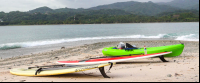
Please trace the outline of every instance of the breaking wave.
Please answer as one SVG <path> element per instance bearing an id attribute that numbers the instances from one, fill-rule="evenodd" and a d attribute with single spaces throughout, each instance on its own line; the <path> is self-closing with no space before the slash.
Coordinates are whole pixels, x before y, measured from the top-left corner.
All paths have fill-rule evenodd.
<path id="1" fill-rule="evenodd" d="M 199 41 L 199 39 L 198 35 L 193 34 L 185 35 L 178 36 L 174 36 L 167 34 L 159 34 L 154 36 L 138 35 L 122 36 L 113 36 L 97 37 L 91 37 L 79 38 L 65 39 L 49 40 L 40 41 L 26 42 L 13 43 L 3 44 L 0 45 L 0 50 L 6 50 L 20 48 L 28 47 L 39 46 L 44 45 L 57 44 L 67 42 L 72 42 L 86 40 L 90 40 L 105 39 L 110 39 L 125 38 L 135 38 L 139 39 L 142 38 L 140 39 L 144 38 L 155 39 L 155 38 L 160 39 L 172 39 L 177 40 L 192 41 Z"/>
<path id="2" fill-rule="evenodd" d="M 190 35 L 185 35 L 179 36 L 174 40 L 179 40 L 192 41 L 199 41 L 199 39 L 198 35 L 192 34 L 188 34 Z"/>

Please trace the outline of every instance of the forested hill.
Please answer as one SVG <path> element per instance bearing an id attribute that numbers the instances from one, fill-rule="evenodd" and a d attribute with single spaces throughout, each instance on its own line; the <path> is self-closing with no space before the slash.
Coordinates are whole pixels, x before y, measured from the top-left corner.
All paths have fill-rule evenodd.
<path id="1" fill-rule="evenodd" d="M 131 23 L 150 22 L 198 22 L 199 20 L 199 10 L 194 9 L 200 5 L 196 4 L 188 6 L 186 7 L 192 9 L 186 9 L 175 7 L 170 6 L 165 4 L 166 5 L 161 5 L 157 3 L 149 2 L 140 2 L 130 1 L 128 2 L 120 2 L 107 5 L 103 5 L 86 9 L 81 8 L 77 9 L 68 8 L 52 9 L 46 6 L 34 9 L 27 12 L 13 11 L 8 13 L 2 12 L 0 12 L 0 25 L 27 25 L 54 24 L 83 24 L 104 23 Z M 175 1 L 171 1 L 173 2 L 168 2 L 171 3 L 175 3 Z"/>
<path id="2" fill-rule="evenodd" d="M 33 14 L 39 13 L 46 14 L 52 14 L 61 13 L 65 13 L 69 15 L 67 16 L 74 16 L 76 14 L 92 15 L 96 15 L 97 14 L 101 15 L 102 14 L 117 15 L 127 15 L 132 13 L 128 12 L 127 12 L 123 10 L 117 9 L 107 9 L 93 10 L 78 8 L 80 9 L 65 8 L 56 9 L 54 10 L 48 7 L 42 7 L 35 9 L 27 12 Z"/>
<path id="3" fill-rule="evenodd" d="M 79 12 L 88 11 L 88 10 L 80 8 L 79 9 L 67 8 L 68 7 L 64 8 L 56 9 L 52 9 L 46 6 L 38 8 L 28 11 L 30 13 L 39 13 L 37 12 L 45 14 L 46 13 L 59 13 L 64 12 L 62 13 L 76 12 L 76 13 Z"/>
<path id="4" fill-rule="evenodd" d="M 44 14 L 45 13 L 54 13 L 54 10 L 46 6 L 38 8 L 37 8 L 33 10 L 27 11 L 30 13 L 39 13 L 39 12 Z"/>
<path id="5" fill-rule="evenodd" d="M 80 8 L 78 9 L 68 8 L 52 9 L 45 6 L 45 7 L 36 8 L 36 9 L 28 11 L 30 13 L 34 13 L 39 12 L 44 14 L 53 13 L 62 13 L 60 12 L 67 13 L 78 13 L 87 12 L 91 12 L 91 10 L 99 10 L 114 9 L 119 10 L 123 10 L 122 14 L 123 13 L 124 15 L 124 11 L 132 14 L 141 15 L 155 16 L 161 13 L 166 12 L 173 12 L 179 10 L 199 10 L 199 0 L 174 0 L 174 1 L 163 3 L 154 3 L 150 1 L 148 2 L 138 2 L 134 1 L 122 2 L 112 3 L 114 4 L 102 5 L 98 6 L 89 8 L 87 9 Z M 120 14 L 121 15 L 119 11 L 118 14 Z"/>
<path id="6" fill-rule="evenodd" d="M 166 5 L 179 8 L 184 9 L 188 9 L 199 10 L 199 0 L 174 0 L 170 2 L 168 2 L 162 3 L 164 2 L 160 3 L 156 3 L 162 5 Z"/>
<path id="7" fill-rule="evenodd" d="M 181 11 L 164 13 L 160 15 L 153 17 L 155 16 L 146 16 L 130 14 L 118 15 L 109 15 L 108 11 L 111 13 L 113 13 L 117 11 L 115 10 L 97 10 L 99 11 L 94 11 L 93 15 L 90 11 L 91 15 L 70 13 L 61 13 L 49 14 L 35 13 L 33 14 L 25 12 L 12 12 L 8 13 L 0 12 L 0 25 L 37 25 L 56 24 L 91 24 L 110 23 L 138 23 L 155 22 L 199 22 L 199 15 L 195 14 L 196 11 L 193 12 L 195 13 L 189 12 L 191 11 L 187 12 Z M 104 13 L 104 11 L 107 11 L 107 14 L 99 14 L 101 12 Z M 98 14 L 94 14 L 97 13 L 99 13 Z M 74 18 L 75 15 L 75 20 Z"/>
<path id="8" fill-rule="evenodd" d="M 140 2 L 130 1 L 128 2 L 120 2 L 112 4 L 99 6 L 91 8 L 89 9 L 93 10 L 106 9 L 119 9 L 124 10 L 128 12 L 131 12 L 133 14 L 143 15 L 154 16 L 160 13 L 165 12 L 170 12 L 178 10 L 180 8 L 177 8 L 165 5 L 159 5 L 152 2 L 151 1 L 147 2 L 142 2 L 144 3 Z"/>
<path id="9" fill-rule="evenodd" d="M 54 10 L 50 8 L 46 7 L 41 7 L 33 10 L 27 11 L 30 13 L 40 12 L 41 13 L 58 13 L 63 12 L 67 13 L 71 12 L 75 13 L 86 12 L 90 12 L 92 10 L 102 10 L 111 9 L 122 10 L 126 12 L 128 12 L 132 14 L 143 15 L 154 16 L 161 13 L 166 12 L 172 12 L 180 9 L 181 8 L 177 8 L 165 5 L 159 5 L 152 2 L 140 2 L 131 1 L 127 2 L 120 2 L 112 4 L 107 5 L 103 5 L 99 6 L 86 9 L 81 8 L 77 9 L 67 8 L 56 9 Z"/>

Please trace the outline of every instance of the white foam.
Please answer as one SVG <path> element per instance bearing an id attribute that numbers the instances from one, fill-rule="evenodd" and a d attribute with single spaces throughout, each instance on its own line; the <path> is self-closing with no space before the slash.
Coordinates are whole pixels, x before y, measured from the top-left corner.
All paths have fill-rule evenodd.
<path id="1" fill-rule="evenodd" d="M 185 35 L 179 36 L 174 40 L 179 40 L 192 41 L 198 41 L 200 40 L 195 38 L 196 35 L 194 34 L 188 34 L 190 35 Z"/>
<path id="2" fill-rule="evenodd" d="M 71 42 L 86 40 L 90 40 L 105 39 L 110 39 L 125 38 L 159 38 L 163 37 L 164 34 L 160 34 L 157 36 L 152 36 L 138 35 L 124 36 L 112 36 L 98 37 L 91 37 L 79 38 L 65 39 L 59 39 L 51 40 L 37 41 L 24 42 L 10 43 L 0 45 L 0 49 L 2 47 L 6 47 L 4 46 L 9 47 L 15 46 L 26 47 L 39 46 L 43 45 L 58 44 L 58 43 Z"/>
<path id="3" fill-rule="evenodd" d="M 44 45 L 57 44 L 67 42 L 72 42 L 86 40 L 90 40 L 105 39 L 110 39 L 125 38 L 159 38 L 157 39 L 161 38 L 165 38 L 163 37 L 167 36 L 171 37 L 167 34 L 157 34 L 159 35 L 152 36 L 138 35 L 122 36 L 113 36 L 97 37 L 90 37 L 80 38 L 64 39 L 47 40 L 41 41 L 25 42 L 12 43 L 4 44 L 0 45 L 0 48 L 7 47 L 9 48 L 14 46 L 27 47 L 39 46 Z M 194 41 L 199 41 L 199 39 L 193 39 L 195 35 L 196 36 L 195 34 L 192 34 L 188 35 L 179 36 L 174 40 L 179 40 Z"/>

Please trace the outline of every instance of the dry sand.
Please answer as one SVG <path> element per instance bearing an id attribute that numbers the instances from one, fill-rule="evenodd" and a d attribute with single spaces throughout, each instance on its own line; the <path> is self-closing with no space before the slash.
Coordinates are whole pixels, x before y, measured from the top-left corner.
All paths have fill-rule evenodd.
<path id="1" fill-rule="evenodd" d="M 13 75 L 9 73 L 9 70 L 15 68 L 27 68 L 31 66 L 40 65 L 40 66 L 45 65 L 54 65 L 56 61 L 61 60 L 81 60 L 86 59 L 91 57 L 102 56 L 103 56 L 102 52 L 101 52 L 104 47 L 116 46 L 119 42 L 120 41 L 117 41 L 113 42 L 102 42 L 90 44 L 87 44 L 79 46 L 70 47 L 63 49 L 56 50 L 52 50 L 48 52 L 44 52 L 33 54 L 15 57 L 6 59 L 1 59 L 0 57 L 0 82 L 199 82 L 199 42 L 189 41 L 180 41 L 185 44 L 185 48 L 183 53 L 181 56 L 172 58 L 165 58 L 171 62 L 164 63 L 159 60 L 160 59 L 154 58 L 150 58 L 131 61 L 123 62 L 121 62 L 113 66 L 112 70 L 111 68 L 111 73 L 106 74 L 112 78 L 103 78 L 98 69 L 95 69 L 87 71 L 69 74 L 63 75 L 43 77 L 33 77 L 19 76 Z M 145 44 L 147 47 L 151 47 L 167 45 L 180 44 L 180 42 L 179 41 L 171 40 L 151 40 L 147 41 L 124 41 L 127 43 L 133 44 L 139 47 L 143 47 Z M 105 71 L 109 69 L 109 67 L 105 67 Z"/>

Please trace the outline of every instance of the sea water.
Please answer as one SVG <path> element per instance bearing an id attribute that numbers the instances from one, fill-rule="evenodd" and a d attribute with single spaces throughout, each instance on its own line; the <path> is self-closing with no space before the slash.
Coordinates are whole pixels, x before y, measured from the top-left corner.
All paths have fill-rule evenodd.
<path id="1" fill-rule="evenodd" d="M 86 40 L 110 39 L 124 38 L 147 39 L 168 39 L 172 40 L 189 41 L 199 41 L 199 22 L 184 22 L 182 23 L 141 23 L 109 24 L 90 24 L 68 25 L 40 25 L 18 26 L 0 26 L 0 50 L 5 50 L 22 48 L 38 46 L 45 45 L 60 44 L 58 43 L 72 42 Z"/>

